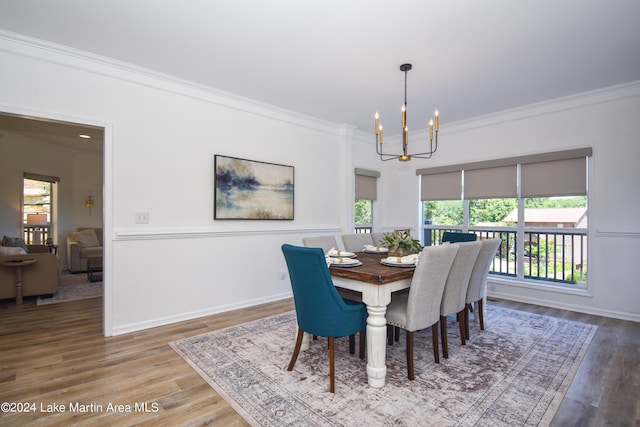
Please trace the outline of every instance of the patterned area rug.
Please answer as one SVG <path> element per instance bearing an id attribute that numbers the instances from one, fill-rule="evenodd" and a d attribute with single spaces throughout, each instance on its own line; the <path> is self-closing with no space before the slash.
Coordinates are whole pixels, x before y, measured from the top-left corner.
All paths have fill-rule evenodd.
<path id="1" fill-rule="evenodd" d="M 465 346 L 460 345 L 457 325 L 452 316 L 449 320 L 449 358 L 434 364 L 430 328 L 415 336 L 415 381 L 407 380 L 404 331 L 399 342 L 387 347 L 387 375 L 385 388 L 375 389 L 367 385 L 366 362 L 349 353 L 347 338 L 336 340 L 336 393 L 328 393 L 328 355 L 326 338 L 312 342 L 309 349 L 301 352 L 292 372 L 285 371 L 294 345 L 296 331 L 295 312 L 287 313 L 174 342 L 170 344 L 250 425 L 325 426 L 529 426 L 549 424 L 570 384 L 596 330 L 596 326 L 489 305 L 485 331 L 480 331 L 478 324 L 472 321 L 470 342 Z"/>
<path id="2" fill-rule="evenodd" d="M 60 276 L 60 281 L 57 292 L 50 297 L 38 297 L 37 301 L 37 305 L 43 305 L 62 302 L 99 297 L 103 295 L 103 282 L 89 282 L 85 273 L 79 274 L 69 274 Z"/>

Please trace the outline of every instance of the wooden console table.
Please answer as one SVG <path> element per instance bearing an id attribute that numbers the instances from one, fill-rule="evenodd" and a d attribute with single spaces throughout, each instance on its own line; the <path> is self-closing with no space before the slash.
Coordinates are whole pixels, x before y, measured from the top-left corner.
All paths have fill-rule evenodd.
<path id="1" fill-rule="evenodd" d="M 0 264 L 5 267 L 14 267 L 16 274 L 16 305 L 23 305 L 23 267 L 31 265 L 36 263 L 38 261 L 35 259 L 18 259 L 16 260 L 3 260 Z"/>

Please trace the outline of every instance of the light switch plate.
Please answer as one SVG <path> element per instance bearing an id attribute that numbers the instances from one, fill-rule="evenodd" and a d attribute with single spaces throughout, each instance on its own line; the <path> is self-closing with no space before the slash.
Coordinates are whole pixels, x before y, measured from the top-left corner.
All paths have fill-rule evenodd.
<path id="1" fill-rule="evenodd" d="M 135 213 L 135 223 L 138 224 L 148 224 L 149 222 L 149 213 L 147 212 L 139 212 Z"/>

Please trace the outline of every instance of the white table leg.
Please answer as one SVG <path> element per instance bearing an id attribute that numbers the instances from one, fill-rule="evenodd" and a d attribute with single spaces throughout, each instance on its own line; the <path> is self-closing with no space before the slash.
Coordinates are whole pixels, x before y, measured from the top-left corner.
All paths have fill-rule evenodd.
<path id="1" fill-rule="evenodd" d="M 399 281 L 381 285 L 376 285 L 358 281 L 333 277 L 334 284 L 338 287 L 357 291 L 362 293 L 362 301 L 366 304 L 368 313 L 366 330 L 367 334 L 367 367 L 368 383 L 371 387 L 380 388 L 384 386 L 387 369 L 386 364 L 386 320 L 385 316 L 387 307 L 391 300 L 391 294 L 396 291 L 408 288 L 412 279 L 404 279 Z"/>
<path id="2" fill-rule="evenodd" d="M 310 343 L 312 339 L 312 335 L 306 332 L 303 333 L 303 338 L 300 349 L 302 351 L 307 350 L 309 347 Z"/>
<path id="3" fill-rule="evenodd" d="M 385 379 L 387 370 L 386 365 L 386 320 L 385 316 L 386 310 L 386 306 L 367 306 L 367 310 L 369 315 L 367 319 L 367 367 L 368 383 L 371 387 L 380 388 L 385 385 Z"/>

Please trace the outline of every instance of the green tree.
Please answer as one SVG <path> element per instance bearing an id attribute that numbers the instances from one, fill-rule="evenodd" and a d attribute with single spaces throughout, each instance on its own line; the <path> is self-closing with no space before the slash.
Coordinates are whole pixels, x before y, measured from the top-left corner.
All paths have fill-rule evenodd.
<path id="1" fill-rule="evenodd" d="M 356 225 L 368 225 L 372 224 L 372 201 L 363 199 L 356 199 L 354 206 L 354 219 Z"/>
<path id="2" fill-rule="evenodd" d="M 517 207 L 517 199 L 489 199 L 487 200 L 471 200 L 469 208 L 469 224 L 472 226 L 482 222 L 496 223 L 501 221 L 512 211 Z"/>
<path id="3" fill-rule="evenodd" d="M 459 200 L 452 200 L 450 201 L 431 201 L 424 203 L 424 218 L 428 220 L 433 224 L 446 225 L 460 225 L 463 221 L 463 203 Z"/>

